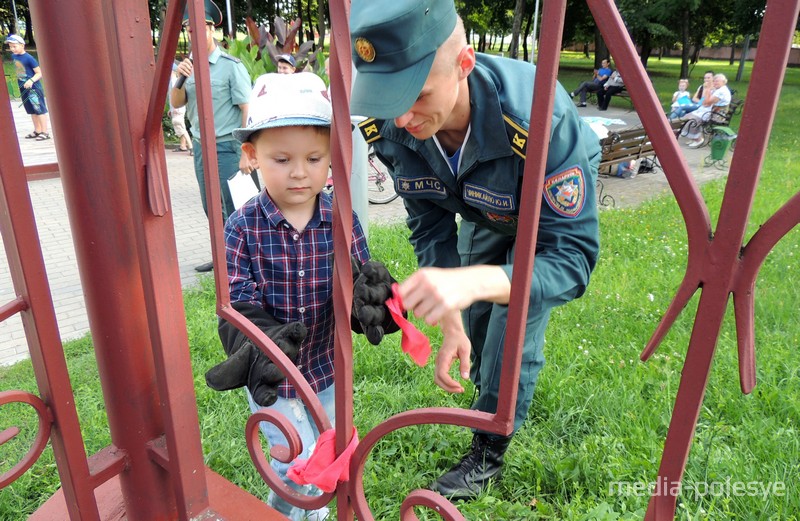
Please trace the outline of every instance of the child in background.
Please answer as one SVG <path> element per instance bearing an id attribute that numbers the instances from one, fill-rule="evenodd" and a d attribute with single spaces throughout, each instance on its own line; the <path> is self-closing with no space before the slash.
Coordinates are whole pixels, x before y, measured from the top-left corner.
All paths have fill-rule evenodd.
<path id="1" fill-rule="evenodd" d="M 27 114 L 31 115 L 34 127 L 34 131 L 26 135 L 25 139 L 34 139 L 41 141 L 50 139 L 48 128 L 47 108 L 41 83 L 42 73 L 38 61 L 25 51 L 25 43 L 22 37 L 12 34 L 7 37 L 5 41 L 9 46 L 16 69 L 17 79 L 22 101 Z"/>
<path id="2" fill-rule="evenodd" d="M 678 83 L 678 90 L 673 94 L 671 108 L 673 111 L 683 105 L 691 104 L 691 95 L 688 90 L 689 84 L 689 79 L 680 79 Z"/>
<path id="3" fill-rule="evenodd" d="M 334 380 L 333 249 L 332 196 L 323 192 L 330 163 L 330 130 L 332 111 L 324 82 L 315 74 L 302 72 L 294 74 L 267 74 L 257 79 L 250 97 L 247 127 L 232 131 L 250 162 L 261 171 L 265 189 L 229 216 L 224 228 L 231 306 L 254 322 L 292 360 L 316 394 L 332 423 L 335 419 Z M 228 322 L 220 321 L 219 334 L 228 359 L 206 373 L 207 384 L 218 391 L 246 386 L 250 409 L 255 412 L 263 406 L 283 414 L 293 425 L 302 439 L 303 451 L 298 457 L 308 459 L 320 434 L 308 409 L 292 385 L 260 349 Z M 352 329 L 364 333 L 372 344 L 379 344 L 384 333 L 398 330 L 384 304 L 391 293 L 392 278 L 382 263 L 371 261 L 360 223 L 354 213 L 351 252 L 354 280 Z M 293 520 L 326 519 L 327 507 L 311 512 L 295 507 L 271 491 L 268 504 Z M 319 494 L 313 487 L 297 485 L 286 477 L 290 464 L 272 458 L 271 466 L 286 484 L 304 494 Z M 262 421 L 260 426 L 271 447 L 288 445 L 278 426 Z"/>

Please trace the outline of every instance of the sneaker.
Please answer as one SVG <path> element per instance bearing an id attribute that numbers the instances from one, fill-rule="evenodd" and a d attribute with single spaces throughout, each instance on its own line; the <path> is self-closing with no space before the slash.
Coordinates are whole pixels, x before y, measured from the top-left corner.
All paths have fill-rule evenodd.
<path id="1" fill-rule="evenodd" d="M 703 141 L 702 140 L 700 141 L 693 141 L 687 145 L 689 146 L 687 147 L 695 149 L 700 147 L 703 145 Z"/>
<path id="2" fill-rule="evenodd" d="M 585 103 L 580 103 L 576 106 L 581 107 L 585 107 L 588 105 Z"/>
<path id="3" fill-rule="evenodd" d="M 326 506 L 321 508 L 313 511 L 308 512 L 305 519 L 308 521 L 324 521 L 328 519 L 329 514 L 329 510 Z"/>
<path id="4" fill-rule="evenodd" d="M 574 98 L 576 95 L 576 93 L 574 92 L 570 92 L 569 94 L 571 98 Z"/>

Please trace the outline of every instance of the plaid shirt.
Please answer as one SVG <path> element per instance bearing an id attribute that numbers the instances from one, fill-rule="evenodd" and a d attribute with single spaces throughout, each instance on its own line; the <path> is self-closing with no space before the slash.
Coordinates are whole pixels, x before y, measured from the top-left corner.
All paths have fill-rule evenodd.
<path id="1" fill-rule="evenodd" d="M 332 295 L 333 287 L 333 241 L 331 196 L 322 192 L 318 197 L 319 205 L 317 211 L 302 233 L 289 224 L 264 190 L 260 194 L 231 215 L 225 225 L 226 254 L 231 302 L 247 302 L 261 307 L 282 323 L 300 321 L 305 324 L 309 332 L 301 347 L 296 365 L 316 393 L 325 389 L 334 382 L 334 321 Z M 368 246 L 359 222 L 354 213 L 351 254 L 362 262 L 369 260 Z M 296 391 L 286 379 L 278 388 L 279 397 L 296 398 Z"/>

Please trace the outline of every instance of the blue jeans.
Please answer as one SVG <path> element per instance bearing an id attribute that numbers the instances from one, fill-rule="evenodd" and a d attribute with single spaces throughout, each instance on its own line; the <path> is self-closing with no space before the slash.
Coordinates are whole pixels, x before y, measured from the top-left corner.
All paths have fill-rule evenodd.
<path id="1" fill-rule="evenodd" d="M 690 103 L 692 104 L 681 105 L 672 110 L 669 116 L 669 119 L 674 119 L 682 117 L 687 114 L 695 110 L 702 105 L 699 103 Z"/>
<path id="2" fill-rule="evenodd" d="M 223 222 L 235 210 L 228 186 L 227 179 L 234 175 L 239 169 L 239 162 L 242 153 L 240 143 L 235 140 L 229 140 L 216 143 L 219 179 L 223 217 Z M 194 166 L 204 212 L 208 215 L 203 162 L 202 155 L 202 147 L 200 142 L 196 137 L 193 141 L 194 153 Z M 256 186 L 260 186 L 255 175 Z"/>
<path id="3" fill-rule="evenodd" d="M 298 458 L 308 459 L 320 434 L 310 412 L 299 398 L 289 399 L 278 397 L 277 401 L 267 409 L 283 414 L 296 428 L 302 442 L 303 449 Z M 299 521 L 305 518 L 307 511 L 292 505 L 271 491 L 266 503 L 288 517 L 293 521 Z M 287 472 L 292 463 L 284 463 L 273 458 L 270 463 L 273 470 L 279 475 L 283 482 L 301 493 L 308 495 L 318 495 L 322 492 L 312 485 L 302 486 L 295 483 L 287 477 Z M 260 422 L 260 428 L 262 433 L 268 441 L 270 447 L 277 445 L 287 445 L 286 439 L 282 432 L 274 425 L 268 422 Z M 333 425 L 335 421 L 335 389 L 333 385 L 317 394 L 322 406 Z M 253 401 L 251 394 L 246 392 L 251 411 L 257 412 L 261 407 Z"/>

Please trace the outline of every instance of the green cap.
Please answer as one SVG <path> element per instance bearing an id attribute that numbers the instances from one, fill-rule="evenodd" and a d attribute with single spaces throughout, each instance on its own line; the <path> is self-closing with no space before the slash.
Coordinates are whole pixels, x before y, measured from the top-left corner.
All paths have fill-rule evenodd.
<path id="1" fill-rule="evenodd" d="M 414 103 L 426 81 L 438 48 L 452 33 L 456 24 L 457 16 L 453 0 L 353 0 L 351 6 L 350 24 L 353 62 L 357 71 L 354 82 L 351 100 L 351 113 L 383 119 L 392 119 L 408 111 Z"/>
<path id="2" fill-rule="evenodd" d="M 205 0 L 204 11 L 205 9 L 205 21 L 208 23 L 213 23 L 214 26 L 219 26 L 222 22 L 222 13 L 218 6 L 211 0 Z M 194 0 L 187 0 L 187 4 L 184 12 L 183 19 L 184 22 L 189 19 L 189 3 Z"/>

